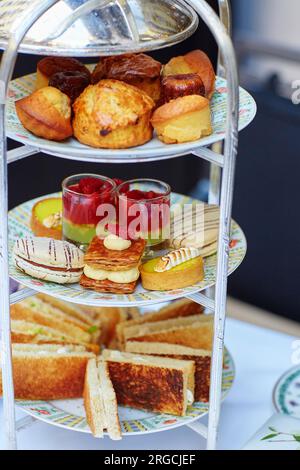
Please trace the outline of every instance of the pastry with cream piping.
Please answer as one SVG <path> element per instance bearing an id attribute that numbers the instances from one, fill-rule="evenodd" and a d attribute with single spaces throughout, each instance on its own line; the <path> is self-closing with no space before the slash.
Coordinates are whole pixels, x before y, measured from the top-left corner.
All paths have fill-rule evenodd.
<path id="1" fill-rule="evenodd" d="M 32 277 L 61 284 L 66 284 L 78 282 L 83 271 L 84 263 L 84 253 L 72 244 L 67 242 L 48 238 L 37 237 L 27 238 L 17 239 L 13 252 L 13 257 L 16 268 Z"/>
<path id="2" fill-rule="evenodd" d="M 146 262 L 142 265 L 140 270 L 142 283 L 143 287 L 148 290 L 153 290 L 164 291 L 183 288 L 193 285 L 203 280 L 204 276 L 204 272 L 203 259 L 196 248 L 180 248 L 182 249 L 175 250 L 160 258 L 156 258 Z"/>
<path id="3" fill-rule="evenodd" d="M 81 278 L 80 283 L 83 287 L 101 292 L 128 294 L 134 291 L 138 280 L 140 276 L 139 270 L 139 266 L 145 247 L 145 241 L 141 239 L 135 240 L 128 240 L 110 233 L 103 239 L 95 237 L 92 241 L 85 256 L 85 261 L 84 272 Z"/>

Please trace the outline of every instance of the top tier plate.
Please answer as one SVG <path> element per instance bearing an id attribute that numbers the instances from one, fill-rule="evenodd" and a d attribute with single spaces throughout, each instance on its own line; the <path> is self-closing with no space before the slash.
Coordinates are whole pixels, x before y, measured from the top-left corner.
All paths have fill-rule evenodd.
<path id="1" fill-rule="evenodd" d="M 195 31 L 198 25 L 198 17 L 194 10 L 182 0 L 60 0 L 45 13 L 29 31 L 20 47 L 21 52 L 43 55 L 84 56 L 90 57 L 109 54 L 118 54 L 130 51 L 134 52 L 157 49 L 169 46 L 185 40 Z M 0 23 L 0 48 L 6 48 L 9 35 L 16 19 L 20 21 L 27 12 L 33 11 L 40 0 L 1 0 Z"/>

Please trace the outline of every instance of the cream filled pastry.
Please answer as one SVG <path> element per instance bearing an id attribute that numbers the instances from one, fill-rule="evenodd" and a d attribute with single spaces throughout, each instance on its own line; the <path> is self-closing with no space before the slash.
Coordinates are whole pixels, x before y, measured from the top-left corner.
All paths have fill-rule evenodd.
<path id="1" fill-rule="evenodd" d="M 105 280 L 109 280 L 113 282 L 124 284 L 129 283 L 136 281 L 139 277 L 139 268 L 134 268 L 124 271 L 109 271 L 100 269 L 96 269 L 88 265 L 84 266 L 84 273 L 88 278 L 93 279 L 99 281 Z"/>
<path id="2" fill-rule="evenodd" d="M 15 266 L 21 271 L 33 277 L 61 284 L 74 283 L 78 282 L 83 271 L 84 261 L 84 256 L 83 252 L 73 245 L 67 242 L 48 238 L 38 237 L 17 239 L 15 244 L 13 253 Z"/>

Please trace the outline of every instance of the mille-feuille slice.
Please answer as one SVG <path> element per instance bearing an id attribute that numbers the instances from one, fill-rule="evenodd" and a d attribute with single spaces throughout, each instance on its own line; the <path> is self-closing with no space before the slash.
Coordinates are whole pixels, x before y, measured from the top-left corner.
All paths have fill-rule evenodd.
<path id="1" fill-rule="evenodd" d="M 124 329 L 133 326 L 145 323 L 149 323 L 161 321 L 179 317 L 183 317 L 188 316 L 197 315 L 202 313 L 204 309 L 201 305 L 191 300 L 187 299 L 181 299 L 172 302 L 166 306 L 157 311 L 153 312 L 146 313 L 130 320 L 121 322 L 117 325 L 116 330 L 117 338 L 119 347 L 122 348 L 124 345 Z"/>
<path id="2" fill-rule="evenodd" d="M 188 403 L 193 403 L 194 399 L 194 375 L 195 367 L 193 361 L 182 361 L 173 359 L 127 353 L 122 353 L 118 351 L 104 350 L 102 357 L 108 364 L 109 374 L 116 393 L 118 404 L 138 409 L 155 412 L 166 413 L 181 416 L 185 416 Z"/>
<path id="3" fill-rule="evenodd" d="M 184 317 L 139 325 L 132 326 L 124 329 L 124 337 L 125 341 L 132 340 L 137 341 L 158 342 L 181 345 L 197 349 L 212 350 L 213 330 L 213 315 L 195 315 L 193 316 Z"/>
<path id="4" fill-rule="evenodd" d="M 85 346 L 47 345 L 25 344 L 12 344 L 12 354 L 13 372 L 15 395 L 16 399 L 35 400 L 51 400 L 62 399 L 81 398 L 83 393 L 84 382 L 86 367 L 89 359 L 96 356 L 93 353 L 87 352 Z M 0 395 L 2 395 L 2 380 L 0 375 Z"/>
<path id="5" fill-rule="evenodd" d="M 179 345 L 163 343 L 128 341 L 125 346 L 125 351 L 132 353 L 143 354 L 166 357 L 183 360 L 192 360 L 195 364 L 195 390 L 194 395 L 195 401 L 205 402 L 209 402 L 210 375 L 211 359 L 211 351 L 200 349 L 195 349 Z"/>
<path id="6" fill-rule="evenodd" d="M 84 288 L 102 292 L 121 294 L 129 294 L 134 292 L 140 274 L 139 269 L 140 262 L 144 252 L 146 242 L 141 239 L 137 240 L 127 241 L 129 245 L 126 249 L 112 249 L 107 247 L 106 238 L 104 240 L 96 236 L 92 241 L 85 256 L 85 261 L 84 272 L 81 278 L 80 283 Z"/>
<path id="7" fill-rule="evenodd" d="M 83 397 L 86 413 L 87 421 L 94 436 L 100 438 L 104 436 L 104 430 L 107 430 L 109 437 L 114 440 L 118 440 L 122 438 L 120 424 L 118 414 L 118 408 L 116 396 L 109 374 L 107 362 L 99 361 L 98 366 L 96 360 L 97 359 L 90 359 L 88 363 L 86 372 Z"/>

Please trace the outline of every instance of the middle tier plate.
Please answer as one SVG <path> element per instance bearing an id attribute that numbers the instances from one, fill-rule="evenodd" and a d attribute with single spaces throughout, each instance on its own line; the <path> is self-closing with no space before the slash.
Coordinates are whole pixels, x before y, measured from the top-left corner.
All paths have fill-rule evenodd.
<path id="1" fill-rule="evenodd" d="M 127 295 L 99 293 L 83 289 L 79 284 L 61 285 L 50 282 L 35 279 L 26 274 L 24 274 L 15 268 L 12 258 L 12 252 L 15 239 L 20 237 L 31 236 L 30 222 L 32 207 L 38 200 L 43 199 L 48 196 L 41 197 L 24 203 L 9 212 L 9 249 L 10 255 L 9 266 L 10 276 L 16 281 L 30 288 L 57 298 L 75 303 L 93 306 L 142 306 L 155 304 L 173 300 L 194 294 L 214 285 L 216 281 L 217 258 L 216 254 L 208 257 L 204 259 L 205 276 L 203 281 L 197 284 L 187 288 L 161 292 L 157 291 L 147 291 L 139 284 L 134 294 Z M 232 225 L 229 258 L 228 274 L 230 274 L 238 268 L 245 256 L 247 248 L 246 238 L 242 230 L 236 222 L 232 221 Z M 171 204 L 187 204 L 195 202 L 195 200 L 185 196 L 176 193 L 172 193 L 171 198 Z"/>
<path id="2" fill-rule="evenodd" d="M 9 89 L 9 98 L 7 104 L 6 124 L 8 137 L 27 145 L 33 146 L 46 153 L 65 158 L 92 162 L 129 163 L 166 159 L 191 153 L 200 147 L 208 146 L 225 138 L 227 111 L 227 81 L 218 77 L 216 83 L 216 90 L 211 102 L 211 109 L 213 129 L 213 133 L 209 136 L 193 142 L 167 145 L 161 142 L 155 135 L 151 141 L 144 145 L 127 149 L 120 149 L 114 150 L 93 148 L 82 144 L 73 137 L 63 142 L 56 142 L 36 137 L 25 129 L 19 121 L 15 108 L 15 101 L 25 97 L 32 93 L 35 88 L 36 74 L 30 74 L 10 82 Z M 243 129 L 250 124 L 256 115 L 257 107 L 253 98 L 245 89 L 240 88 L 239 123 L 239 130 Z"/>

